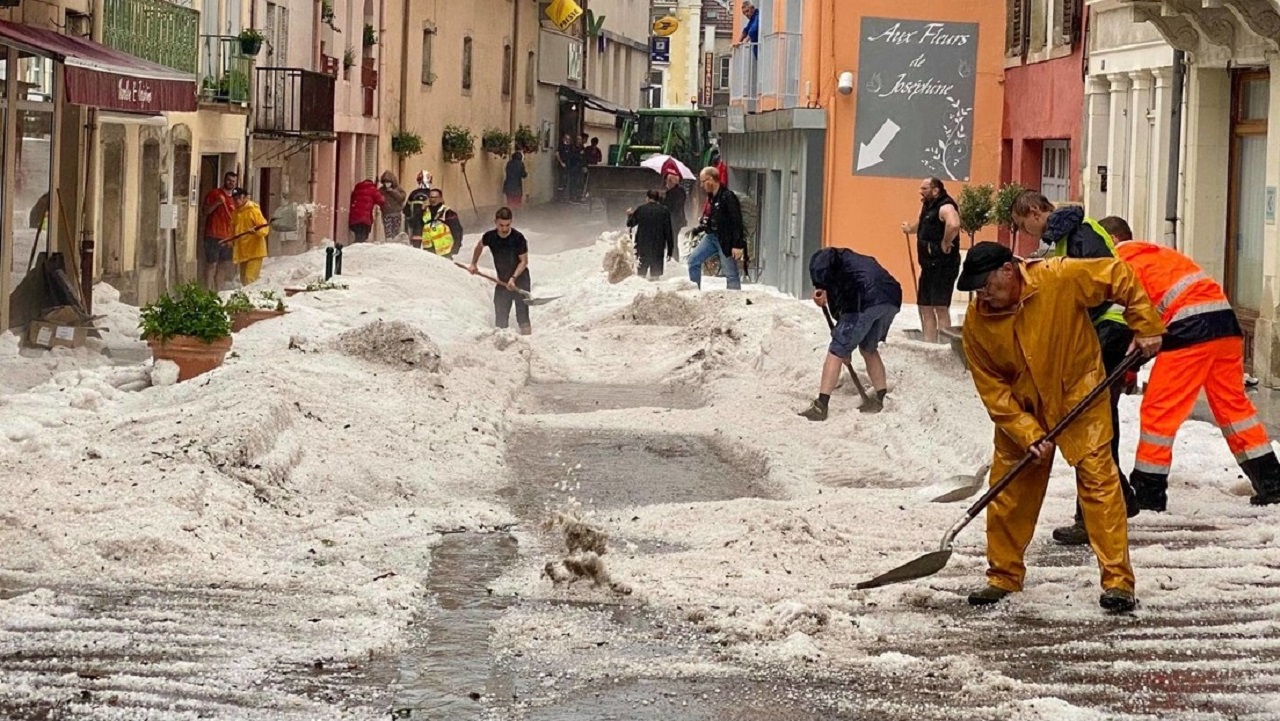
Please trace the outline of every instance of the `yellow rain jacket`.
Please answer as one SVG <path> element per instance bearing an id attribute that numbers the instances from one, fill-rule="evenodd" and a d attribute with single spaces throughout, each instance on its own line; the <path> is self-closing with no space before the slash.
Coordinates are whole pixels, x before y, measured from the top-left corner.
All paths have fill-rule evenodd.
<path id="1" fill-rule="evenodd" d="M 1021 303 L 1008 311 L 991 311 L 978 296 L 971 301 L 963 330 L 964 346 L 977 390 L 997 427 L 1024 450 L 1044 437 L 1048 431 L 1105 378 L 1098 339 L 1087 310 L 1108 300 L 1125 307 L 1124 318 L 1139 338 L 1164 334 L 1164 325 L 1131 268 L 1119 259 L 1057 259 L 1028 261 L 1019 267 L 1025 285 Z M 1096 403 L 1056 439 L 1067 461 L 1073 464 L 1091 451 L 1110 443 L 1112 433 L 1108 403 Z"/>
<path id="2" fill-rule="evenodd" d="M 236 238 L 233 242 L 233 263 L 238 265 L 250 260 L 265 258 L 268 254 L 267 238 L 270 230 L 264 226 L 249 234 Z M 267 225 L 267 221 L 257 203 L 250 200 L 232 213 L 232 237 L 250 231 L 259 226 Z"/>
<path id="3" fill-rule="evenodd" d="M 970 304 L 963 331 L 965 350 L 976 387 L 996 427 L 990 479 L 994 484 L 1017 464 L 1021 456 L 1106 378 L 1099 343 L 1088 310 L 1108 301 L 1123 306 L 1125 319 L 1138 337 L 1159 336 L 1165 328 L 1131 268 L 1115 257 L 1103 259 L 1055 259 L 1018 265 L 1024 284 L 1021 302 L 1010 310 L 993 311 L 977 296 Z M 1077 493 L 1090 543 L 1099 562 L 1102 587 L 1133 591 L 1136 583 L 1129 558 L 1126 513 L 1118 473 L 1109 448 L 1112 432 L 1109 404 L 1101 397 L 1055 439 L 1059 449 L 1076 471 Z M 1052 458 L 1034 463 L 987 507 L 987 584 L 1009 591 L 1021 591 L 1025 575 L 1024 552 L 1032 539 L 1049 480 Z"/>

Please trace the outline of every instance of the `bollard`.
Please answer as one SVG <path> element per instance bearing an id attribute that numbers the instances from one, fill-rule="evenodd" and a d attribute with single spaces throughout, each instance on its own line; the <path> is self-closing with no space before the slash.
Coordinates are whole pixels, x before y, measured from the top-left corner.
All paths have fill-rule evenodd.
<path id="1" fill-rule="evenodd" d="M 343 246 L 338 245 L 334 254 L 335 261 L 334 262 L 334 275 L 342 275 L 342 268 Z"/>
<path id="2" fill-rule="evenodd" d="M 325 275 L 324 279 L 327 281 L 331 279 L 333 275 L 335 254 L 335 249 L 331 247 L 326 248 L 325 271 Z"/>

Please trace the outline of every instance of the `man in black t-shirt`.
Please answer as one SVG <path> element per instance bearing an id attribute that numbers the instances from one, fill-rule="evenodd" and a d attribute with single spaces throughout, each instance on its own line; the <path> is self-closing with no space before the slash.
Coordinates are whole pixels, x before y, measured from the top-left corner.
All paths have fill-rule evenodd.
<path id="1" fill-rule="evenodd" d="M 485 248 L 489 248 L 498 279 L 505 284 L 494 288 L 495 326 L 504 329 L 508 327 L 511 308 L 514 303 L 521 335 L 531 335 L 529 308 L 519 290 L 527 292 L 532 288 L 528 266 L 528 243 L 523 234 L 513 228 L 513 214 L 509 208 L 501 207 L 495 215 L 495 229 L 486 232 L 474 249 L 469 271 L 475 275 L 478 271 L 478 262 Z"/>

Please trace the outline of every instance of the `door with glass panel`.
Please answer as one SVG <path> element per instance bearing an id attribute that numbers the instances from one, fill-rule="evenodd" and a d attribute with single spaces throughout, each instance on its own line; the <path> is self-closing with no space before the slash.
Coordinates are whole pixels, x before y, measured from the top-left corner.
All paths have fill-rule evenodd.
<path id="1" fill-rule="evenodd" d="M 1231 146 L 1228 194 L 1229 198 L 1225 264 L 1225 288 L 1245 332 L 1245 367 L 1252 367 L 1254 331 L 1262 301 L 1263 286 L 1267 135 L 1270 79 L 1267 71 L 1237 71 L 1233 77 L 1231 124 Z"/>

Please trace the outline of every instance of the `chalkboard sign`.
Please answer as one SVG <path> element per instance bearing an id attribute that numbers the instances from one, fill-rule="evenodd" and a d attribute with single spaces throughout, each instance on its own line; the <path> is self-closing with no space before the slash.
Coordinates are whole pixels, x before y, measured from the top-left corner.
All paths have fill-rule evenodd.
<path id="1" fill-rule="evenodd" d="M 939 22 L 863 17 L 861 28 L 853 171 L 855 175 L 912 178 L 936 176 L 945 180 L 968 180 L 970 171 L 978 34 L 977 23 Z"/>

